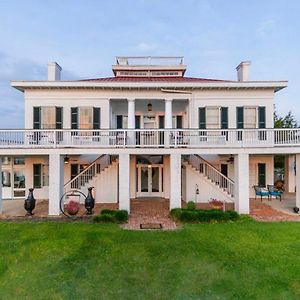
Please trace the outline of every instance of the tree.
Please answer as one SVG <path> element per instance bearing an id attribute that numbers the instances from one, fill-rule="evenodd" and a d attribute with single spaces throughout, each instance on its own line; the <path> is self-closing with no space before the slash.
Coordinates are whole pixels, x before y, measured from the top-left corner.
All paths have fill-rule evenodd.
<path id="1" fill-rule="evenodd" d="M 284 117 L 279 116 L 277 113 L 276 109 L 274 109 L 274 128 L 297 128 L 298 126 L 298 124 L 296 120 L 291 111 L 289 111 L 287 115 Z"/>

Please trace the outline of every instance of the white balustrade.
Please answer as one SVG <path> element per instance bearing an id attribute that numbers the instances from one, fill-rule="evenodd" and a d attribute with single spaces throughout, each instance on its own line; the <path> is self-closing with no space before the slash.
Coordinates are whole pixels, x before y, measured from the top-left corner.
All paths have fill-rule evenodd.
<path id="1" fill-rule="evenodd" d="M 291 129 L 209 129 L 205 130 L 197 129 L 134 129 L 80 130 L 0 130 L 0 148 L 67 148 L 71 147 L 76 148 L 120 148 L 124 147 L 128 148 L 137 147 L 174 147 L 205 148 L 216 147 L 220 148 L 233 147 L 265 147 L 288 146 L 300 146 L 300 129 L 295 128 Z"/>

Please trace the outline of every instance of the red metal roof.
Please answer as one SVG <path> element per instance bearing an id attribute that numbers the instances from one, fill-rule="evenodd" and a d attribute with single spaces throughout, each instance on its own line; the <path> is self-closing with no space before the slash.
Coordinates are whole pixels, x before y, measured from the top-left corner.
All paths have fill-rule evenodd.
<path id="1" fill-rule="evenodd" d="M 125 77 L 109 77 L 101 78 L 89 79 L 79 80 L 81 81 L 85 81 L 106 82 L 201 82 L 205 83 L 214 82 L 231 82 L 227 80 L 208 79 L 206 78 L 182 77 L 131 77 L 127 77 L 123 76 Z"/>

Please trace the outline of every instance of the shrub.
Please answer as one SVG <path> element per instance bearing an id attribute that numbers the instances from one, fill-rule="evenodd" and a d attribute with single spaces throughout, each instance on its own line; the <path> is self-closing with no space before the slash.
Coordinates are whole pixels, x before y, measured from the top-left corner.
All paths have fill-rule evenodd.
<path id="1" fill-rule="evenodd" d="M 120 210 L 116 211 L 114 216 L 115 216 L 116 221 L 121 222 L 126 222 L 128 219 L 128 212 L 125 210 Z"/>
<path id="2" fill-rule="evenodd" d="M 193 210 L 197 207 L 196 206 L 195 202 L 191 201 L 190 200 L 187 204 L 187 209 Z"/>
<path id="3" fill-rule="evenodd" d="M 179 220 L 183 222 L 202 222 L 219 221 L 223 221 L 236 220 L 240 217 L 239 216 L 235 211 L 226 211 L 226 212 L 219 210 L 214 209 L 210 210 L 190 209 L 174 209 L 171 211 L 171 215 L 175 220 Z"/>
<path id="4" fill-rule="evenodd" d="M 100 215 L 94 216 L 93 221 L 96 222 L 102 222 L 109 223 L 107 222 L 114 223 L 122 223 L 127 221 L 128 219 L 128 212 L 125 210 L 115 210 L 105 209 L 101 211 Z"/>

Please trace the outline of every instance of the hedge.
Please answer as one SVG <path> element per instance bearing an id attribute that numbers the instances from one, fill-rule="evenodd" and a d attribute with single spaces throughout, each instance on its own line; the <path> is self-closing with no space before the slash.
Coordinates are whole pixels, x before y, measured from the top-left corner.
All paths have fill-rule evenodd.
<path id="1" fill-rule="evenodd" d="M 212 210 L 190 209 L 183 209 L 177 208 L 171 210 L 171 217 L 176 220 L 184 222 L 200 222 L 221 221 L 233 221 L 238 219 L 239 217 L 238 213 L 234 211 L 225 211 L 212 209 Z"/>
<path id="2" fill-rule="evenodd" d="M 103 209 L 100 214 L 96 216 L 94 216 L 93 220 L 94 222 L 113 223 L 123 223 L 127 221 L 128 219 L 128 212 L 125 210 L 115 210 Z"/>

